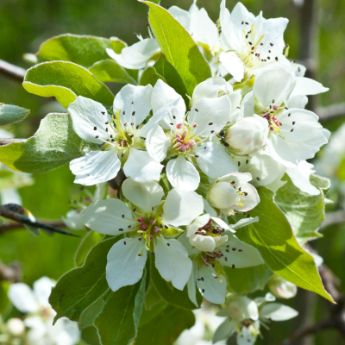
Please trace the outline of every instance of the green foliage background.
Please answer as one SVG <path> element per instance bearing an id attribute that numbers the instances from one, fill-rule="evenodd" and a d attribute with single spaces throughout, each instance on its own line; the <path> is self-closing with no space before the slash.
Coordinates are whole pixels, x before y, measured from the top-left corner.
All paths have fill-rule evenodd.
<path id="1" fill-rule="evenodd" d="M 130 43 L 136 40 L 135 34 L 147 34 L 147 7 L 134 0 L 102 0 L 96 1 L 74 0 L 0 0 L 0 58 L 25 67 L 30 66 L 22 59 L 23 53 L 36 52 L 41 42 L 54 35 L 62 33 L 91 34 L 107 37 L 116 36 Z M 14 231 L 0 237 L 0 260 L 6 263 L 17 261 L 21 263 L 24 280 L 29 283 L 41 276 L 46 275 L 56 279 L 73 266 L 73 256 L 79 240 L 74 238 L 42 234 L 36 237 L 27 231 Z M 319 47 L 317 79 L 330 88 L 330 92 L 319 99 L 320 104 L 326 105 L 331 103 L 344 101 L 345 83 L 345 50 L 343 26 L 345 19 L 345 0 L 319 0 Z M 66 214 L 70 207 L 71 196 L 79 191 L 72 183 L 73 178 L 66 166 L 46 174 L 34 175 L 35 185 L 22 188 L 21 193 L 24 205 L 32 211 L 38 218 L 49 219 L 56 219 Z M 0 76 L 0 102 L 12 103 L 31 109 L 31 116 L 19 126 L 12 128 L 18 137 L 28 137 L 37 129 L 39 121 L 44 114 L 59 109 L 58 105 L 27 93 L 18 83 Z M 291 20 L 285 37 L 290 46 L 290 58 L 299 59 L 299 29 L 300 21 L 299 10 L 291 0 L 244 0 L 243 3 L 253 12 L 264 11 L 265 17 L 285 16 Z M 317 249 L 334 272 L 345 282 L 345 224 L 327 229 L 325 234 L 328 238 L 314 243 Z M 264 340 L 260 343 L 268 345 L 277 345 L 298 326 L 300 320 L 281 323 L 275 323 L 268 332 L 264 332 Z M 329 331 L 321 333 L 309 345 L 340 344 L 345 343 L 335 332 Z M 314 296 L 314 309 L 309 317 L 311 321 L 323 317 L 327 311 L 326 302 Z M 200 0 L 198 4 L 206 8 L 215 20 L 219 10 L 219 0 Z M 166 7 L 176 5 L 186 8 L 190 5 L 191 0 L 163 0 L 162 5 Z M 305 309 L 305 294 L 300 294 L 295 302 L 298 310 Z M 326 125 L 333 129 L 340 125 L 340 120 Z M 236 1 L 228 0 L 228 6 L 232 8 Z"/>

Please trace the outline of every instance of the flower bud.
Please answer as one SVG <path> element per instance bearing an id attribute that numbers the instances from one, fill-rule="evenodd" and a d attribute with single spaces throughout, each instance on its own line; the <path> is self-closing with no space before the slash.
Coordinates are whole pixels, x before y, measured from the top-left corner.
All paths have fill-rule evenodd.
<path id="1" fill-rule="evenodd" d="M 227 302 L 227 310 L 230 318 L 238 322 L 244 321 L 249 319 L 254 321 L 259 319 L 259 311 L 256 302 L 252 300 L 245 296 L 231 295 Z"/>
<path id="2" fill-rule="evenodd" d="M 228 129 L 225 136 L 225 140 L 235 154 L 242 155 L 246 155 L 251 154 L 257 151 L 263 147 L 266 143 L 267 138 L 269 133 L 269 128 L 267 120 L 257 115 L 254 115 L 249 117 L 245 117 L 241 119 Z"/>
<path id="3" fill-rule="evenodd" d="M 12 318 L 7 321 L 7 328 L 10 334 L 14 336 L 19 336 L 23 334 L 25 330 L 25 326 L 24 323 L 21 319 L 17 318 Z"/>
<path id="4" fill-rule="evenodd" d="M 271 292 L 278 298 L 288 299 L 291 298 L 295 297 L 297 293 L 297 286 L 279 277 L 275 276 L 270 281 L 268 285 Z"/>

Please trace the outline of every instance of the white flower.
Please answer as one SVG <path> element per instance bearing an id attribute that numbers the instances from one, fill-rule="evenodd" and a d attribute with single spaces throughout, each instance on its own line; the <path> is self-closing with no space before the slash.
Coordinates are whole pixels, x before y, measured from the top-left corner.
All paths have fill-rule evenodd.
<path id="1" fill-rule="evenodd" d="M 195 289 L 195 284 L 202 295 L 211 303 L 220 304 L 224 302 L 226 294 L 226 278 L 222 271 L 221 266 L 229 267 L 233 269 L 261 265 L 263 261 L 258 251 L 253 247 L 241 241 L 233 235 L 230 226 L 220 219 L 216 217 L 211 217 L 207 214 L 197 218 L 191 225 L 187 227 L 187 237 L 191 246 L 194 248 L 191 252 L 194 258 L 193 272 L 188 283 L 188 295 L 192 302 L 196 304 Z"/>
<path id="2" fill-rule="evenodd" d="M 298 314 L 295 310 L 290 307 L 274 302 L 275 300 L 274 296 L 268 294 L 262 298 L 260 297 L 253 300 L 245 296 L 237 295 L 232 295 L 227 299 L 225 309 L 219 314 L 224 315 L 228 315 L 228 318 L 219 326 L 214 335 L 214 341 L 217 341 L 229 338 L 232 334 L 237 333 L 236 339 L 238 345 L 243 345 L 248 344 L 253 345 L 260 333 L 260 328 L 261 324 L 266 325 L 268 321 L 285 321 L 297 316 Z"/>
<path id="3" fill-rule="evenodd" d="M 252 154 L 261 149 L 265 145 L 268 138 L 269 130 L 268 124 L 266 120 L 260 116 L 254 115 L 255 116 L 245 117 L 239 120 L 232 126 L 227 130 L 225 138 L 226 142 L 234 153 L 240 155 L 247 155 Z"/>
<path id="4" fill-rule="evenodd" d="M 23 321 L 21 319 L 17 318 L 10 318 L 6 323 L 6 327 L 9 333 L 12 335 L 17 337 L 23 335 L 25 331 L 25 325 Z"/>
<path id="5" fill-rule="evenodd" d="M 224 146 L 220 143 L 216 136 L 231 119 L 231 99 L 225 88 L 225 81 L 219 78 L 211 80 L 207 80 L 196 87 L 193 93 L 191 110 L 187 113 L 183 98 L 170 87 L 162 81 L 158 80 L 152 92 L 152 100 L 153 116 L 149 121 L 146 127 L 148 131 L 146 138 L 146 148 L 151 157 L 159 161 L 168 160 L 166 169 L 167 177 L 172 186 L 178 189 L 192 191 L 198 187 L 200 180 L 199 173 L 193 163 L 197 162 L 200 169 L 212 179 L 236 170 L 230 156 L 225 150 Z M 209 91 L 207 86 L 211 86 Z"/>
<path id="6" fill-rule="evenodd" d="M 78 343 L 80 338 L 80 333 L 76 323 L 66 318 L 60 318 L 53 326 L 53 321 L 56 313 L 50 305 L 48 299 L 55 282 L 44 276 L 35 282 L 32 291 L 28 285 L 21 283 L 11 284 L 9 291 L 9 297 L 14 306 L 21 312 L 26 314 L 24 321 L 25 325 L 29 330 L 27 335 L 28 345 L 73 345 Z"/>
<path id="7" fill-rule="evenodd" d="M 131 46 L 125 47 L 121 50 L 120 54 L 115 53 L 112 49 L 108 48 L 106 50 L 109 56 L 115 60 L 119 65 L 128 69 L 141 69 L 147 66 L 149 62 L 154 56 L 160 52 L 159 46 L 155 39 L 151 38 L 141 39 L 137 42 Z"/>
<path id="8" fill-rule="evenodd" d="M 147 260 L 148 250 L 155 253 L 155 264 L 158 271 L 165 280 L 170 281 L 176 289 L 182 290 L 188 281 L 192 268 L 192 263 L 184 247 L 175 237 L 181 233 L 179 227 L 189 225 L 203 210 L 202 198 L 194 192 L 170 190 L 163 204 L 158 207 L 164 194 L 161 186 L 155 182 L 143 184 L 129 179 L 122 186 L 123 195 L 137 207 L 132 210 L 122 201 L 117 199 L 109 199 L 98 202 L 87 209 L 86 224 L 91 229 L 100 233 L 115 236 L 123 234 L 129 235 L 116 242 L 109 251 L 107 260 L 106 277 L 110 287 L 114 292 L 124 286 L 132 285 L 140 280 Z"/>
<path id="9" fill-rule="evenodd" d="M 237 3 L 230 14 L 226 7 L 226 0 L 222 0 L 220 15 L 221 36 L 223 47 L 226 52 L 220 59 L 223 65 L 226 66 L 228 72 L 233 76 L 236 81 L 241 81 L 247 70 L 250 72 L 254 69 L 272 62 L 276 62 L 285 59 L 284 54 L 284 49 L 285 45 L 283 37 L 288 21 L 286 18 L 265 19 L 261 12 L 257 17 L 249 12 L 242 3 Z"/>
<path id="10" fill-rule="evenodd" d="M 252 179 L 250 174 L 246 173 L 232 173 L 220 178 L 214 183 L 211 186 L 208 195 L 208 199 L 213 206 L 228 215 L 230 215 L 236 212 L 246 212 L 254 208 L 259 203 L 260 199 L 255 187 L 249 183 Z"/>
<path id="11" fill-rule="evenodd" d="M 192 328 L 186 330 L 182 332 L 182 333 L 176 341 L 175 345 L 213 345 L 211 335 L 218 327 L 225 318 L 217 316 L 213 310 L 202 306 L 202 308 L 193 311 L 196 321 Z M 214 343 L 217 345 L 224 345 L 227 343 L 224 341 Z"/>
<path id="12" fill-rule="evenodd" d="M 269 140 L 274 150 L 282 163 L 287 162 L 297 163 L 302 160 L 313 158 L 322 145 L 327 143 L 329 135 L 329 131 L 323 128 L 318 121 L 318 116 L 314 113 L 305 109 L 293 108 L 288 108 L 287 103 L 296 85 L 296 77 L 289 71 L 281 65 L 278 65 L 262 70 L 255 79 L 252 96 L 255 101 L 255 109 L 250 115 L 256 114 L 261 116 L 267 120 L 270 129 Z"/>
<path id="13" fill-rule="evenodd" d="M 113 106 L 114 116 L 109 116 L 106 109 L 99 103 L 87 98 L 79 96 L 68 108 L 72 118 L 74 131 L 86 142 L 97 145 L 96 149 L 88 152 L 82 157 L 70 161 L 70 169 L 76 177 L 75 183 L 86 185 L 95 185 L 115 178 L 123 164 L 124 173 L 138 181 L 145 182 L 153 180 L 159 180 L 163 166 L 151 158 L 148 153 L 142 150 L 141 128 L 144 121 L 149 115 L 151 108 L 150 103 L 152 86 L 139 86 L 125 85 L 115 97 Z"/>

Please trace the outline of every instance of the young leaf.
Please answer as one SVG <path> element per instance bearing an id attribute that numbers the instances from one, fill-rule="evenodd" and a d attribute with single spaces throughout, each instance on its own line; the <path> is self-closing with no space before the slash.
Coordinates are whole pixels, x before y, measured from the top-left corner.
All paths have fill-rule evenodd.
<path id="1" fill-rule="evenodd" d="M 135 342 L 136 345 L 159 344 L 174 344 L 174 342 L 183 330 L 187 329 L 193 326 L 195 319 L 192 311 L 180 308 L 170 305 L 164 305 L 164 303 L 160 303 L 155 306 L 154 310 L 145 311 L 149 315 L 149 319 L 139 328 L 139 332 Z"/>
<path id="2" fill-rule="evenodd" d="M 176 70 L 179 74 L 189 94 L 191 94 L 196 85 L 211 76 L 211 72 L 209 66 L 199 50 L 196 44 L 188 33 L 183 27 L 168 11 L 157 4 L 149 1 L 143 1 L 149 8 L 149 22 L 155 37 L 157 40 L 167 60 Z"/>
<path id="3" fill-rule="evenodd" d="M 112 59 L 104 59 L 94 63 L 89 69 L 100 81 L 107 82 L 124 83 L 128 83 L 137 84 L 136 80 L 130 75 L 128 71 L 119 65 Z"/>
<path id="4" fill-rule="evenodd" d="M 90 98 L 109 106 L 113 103 L 113 95 L 109 88 L 97 79 L 90 71 L 83 67 L 72 62 L 62 61 L 52 61 L 50 62 L 44 62 L 34 66 L 27 70 L 23 83 L 23 87 L 29 92 L 36 95 L 44 97 L 54 97 L 60 102 L 62 106 L 66 107 L 75 100 L 77 96 L 84 96 Z"/>
<path id="5" fill-rule="evenodd" d="M 323 192 L 320 190 L 320 195 L 310 195 L 301 191 L 288 179 L 287 183 L 279 189 L 275 196 L 275 200 L 277 204 L 284 213 L 292 227 L 296 236 L 302 238 L 313 238 L 321 236 L 317 231 L 317 230 L 325 218 L 325 204 Z"/>
<path id="6" fill-rule="evenodd" d="M 258 266 L 238 269 L 225 268 L 226 273 L 228 282 L 228 290 L 235 293 L 240 294 L 247 294 L 252 293 L 258 290 L 263 290 L 271 276 L 272 276 L 272 272 L 268 269 L 266 265 L 262 265 Z"/>
<path id="7" fill-rule="evenodd" d="M 5 164 L 14 169 L 32 173 L 37 172 L 42 172 L 50 170 L 60 166 L 80 155 L 80 148 L 81 142 L 79 137 L 73 132 L 71 120 L 68 114 L 52 113 L 46 116 L 41 122 L 38 130 L 31 138 L 22 141 L 0 146 L 0 161 Z"/>
<path id="8" fill-rule="evenodd" d="M 105 276 L 105 270 L 108 251 L 115 241 L 114 239 L 108 239 L 97 245 L 89 254 L 83 267 L 72 270 L 64 275 L 58 282 L 54 289 L 53 289 L 49 300 L 54 309 L 57 313 L 57 318 L 64 316 L 77 321 L 81 315 L 82 312 L 92 304 L 101 296 L 109 292 L 108 284 L 107 284 Z"/>
<path id="9" fill-rule="evenodd" d="M 243 240 L 256 247 L 260 252 L 269 268 L 278 275 L 300 287 L 316 293 L 332 302 L 334 301 L 324 288 L 321 279 L 314 261 L 311 255 L 306 252 L 299 244 L 294 236 L 290 225 L 284 215 L 276 205 L 273 200 L 273 193 L 266 189 L 259 189 L 261 201 L 259 205 L 249 214 L 252 216 L 258 216 L 260 220 L 244 229 L 237 232 L 238 237 Z"/>
<path id="10" fill-rule="evenodd" d="M 109 58 L 106 52 L 107 47 L 113 49 L 116 53 L 120 53 L 122 49 L 126 44 L 121 40 L 117 38 L 106 38 L 88 35 L 62 34 L 51 38 L 41 44 L 37 53 L 36 54 L 40 62 L 41 61 L 46 61 L 59 60 L 70 61 L 83 66 L 89 67 L 98 61 Z"/>
<path id="11" fill-rule="evenodd" d="M 3 104 L 0 103 L 0 126 L 2 126 L 19 122 L 23 120 L 30 114 L 30 110 L 20 107 L 15 105 Z"/>
<path id="12" fill-rule="evenodd" d="M 129 345 L 136 335 L 136 330 L 135 311 L 138 307 L 138 304 L 136 307 L 137 297 L 137 293 L 141 294 L 140 288 L 137 283 L 136 285 L 122 288 L 114 293 L 112 293 L 103 310 L 97 318 L 95 324 L 97 328 L 103 345 Z M 143 299 L 142 301 L 139 303 L 143 303 Z"/>

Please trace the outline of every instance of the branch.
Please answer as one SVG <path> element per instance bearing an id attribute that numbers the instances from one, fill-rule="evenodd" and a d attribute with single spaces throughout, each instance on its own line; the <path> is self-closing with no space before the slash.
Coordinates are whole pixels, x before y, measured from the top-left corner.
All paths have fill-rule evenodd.
<path id="1" fill-rule="evenodd" d="M 24 69 L 20 67 L 9 63 L 5 61 L 0 59 L 0 74 L 4 75 L 16 81 L 23 82 L 23 81 L 25 74 L 25 69 Z"/>
<path id="2" fill-rule="evenodd" d="M 22 223 L 16 222 L 10 222 L 12 223 L 1 224 L 0 227 L 0 235 L 5 234 L 5 233 L 17 230 L 22 230 L 24 227 Z M 62 228 L 66 226 L 66 225 L 64 222 L 60 221 L 44 221 L 44 224 L 47 226 L 55 228 Z"/>
<path id="3" fill-rule="evenodd" d="M 26 215 L 27 211 L 19 205 L 15 204 L 8 204 L 0 206 L 0 216 L 9 219 L 27 226 L 38 230 L 42 229 L 50 233 L 58 233 L 64 235 L 72 236 L 77 238 L 78 236 L 56 227 L 49 224 L 44 223 L 37 221 L 32 217 Z"/>
<path id="4" fill-rule="evenodd" d="M 320 120 L 321 121 L 328 121 L 340 118 L 341 117 L 345 116 L 345 102 L 343 103 L 334 104 L 327 106 L 318 108 L 317 111 L 318 116 L 319 114 Z"/>

